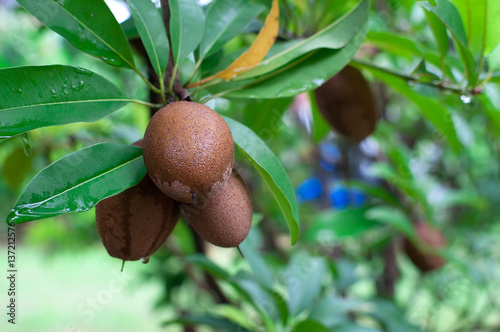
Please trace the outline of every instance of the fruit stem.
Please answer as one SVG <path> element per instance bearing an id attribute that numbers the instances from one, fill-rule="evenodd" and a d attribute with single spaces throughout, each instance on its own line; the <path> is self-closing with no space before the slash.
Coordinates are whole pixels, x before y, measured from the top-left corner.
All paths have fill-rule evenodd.
<path id="1" fill-rule="evenodd" d="M 122 263 L 121 272 L 123 272 L 125 263 L 125 260 L 123 260 Z"/>
<path id="2" fill-rule="evenodd" d="M 235 247 L 237 248 L 239 252 L 243 259 L 244 258 L 245 258 L 239 246 Z"/>

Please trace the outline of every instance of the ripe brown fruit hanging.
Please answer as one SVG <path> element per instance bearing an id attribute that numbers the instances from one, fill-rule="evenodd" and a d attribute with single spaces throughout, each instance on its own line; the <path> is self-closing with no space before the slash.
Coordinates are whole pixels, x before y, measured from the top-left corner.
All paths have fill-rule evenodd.
<path id="1" fill-rule="evenodd" d="M 170 104 L 162 108 L 152 117 L 145 133 L 143 154 L 145 164 L 149 174 L 156 185 L 165 193 L 176 200 L 185 203 L 202 202 L 212 197 L 223 188 L 231 173 L 234 161 L 234 145 L 232 136 L 229 128 L 221 116 L 206 106 L 195 102 L 179 101 Z"/>
<path id="2" fill-rule="evenodd" d="M 443 248 L 446 246 L 446 241 L 442 233 L 425 222 L 418 222 L 413 225 L 419 242 L 418 244 L 413 243 L 410 239 L 405 238 L 404 243 L 404 249 L 406 253 L 415 266 L 423 272 L 427 272 L 441 268 L 445 264 L 445 260 L 441 256 L 428 252 Z"/>
<path id="3" fill-rule="evenodd" d="M 106 249 L 111 256 L 124 260 L 137 260 L 148 257 L 153 254 L 172 232 L 180 216 L 180 211 L 178 207 L 178 203 L 160 191 L 154 184 L 147 173 L 143 180 L 138 184 L 116 195 L 103 200 L 96 205 L 96 224 L 98 232 Z M 140 146 L 142 142 L 138 141 L 133 145 Z"/>
<path id="4" fill-rule="evenodd" d="M 316 100 L 319 109 L 325 119 L 336 131 L 358 143 L 367 137 L 374 131 L 378 117 L 375 102 L 368 83 L 357 68 L 347 66 L 314 91 Z"/>
<path id="5" fill-rule="evenodd" d="M 252 222 L 252 200 L 248 189 L 242 178 L 234 172 L 222 190 L 213 198 L 199 205 L 186 204 L 181 207 L 187 220 L 195 231 L 205 240 L 217 246 L 224 247 L 236 247 L 246 238 L 250 230 Z"/>

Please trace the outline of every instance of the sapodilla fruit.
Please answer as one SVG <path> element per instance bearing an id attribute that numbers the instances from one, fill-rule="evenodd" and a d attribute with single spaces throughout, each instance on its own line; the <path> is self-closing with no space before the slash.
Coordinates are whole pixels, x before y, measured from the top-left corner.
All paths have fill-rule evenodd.
<path id="1" fill-rule="evenodd" d="M 246 238 L 251 228 L 253 211 L 251 197 L 248 189 L 242 178 L 234 171 L 229 180 L 222 190 L 213 198 L 201 204 L 182 204 L 182 208 L 185 217 L 197 234 L 207 241 L 217 246 L 224 247 L 236 247 Z"/>
<path id="2" fill-rule="evenodd" d="M 315 95 L 318 108 L 327 122 L 338 132 L 344 136 L 358 143 L 368 136 L 374 131 L 378 118 L 378 114 L 373 96 L 368 83 L 358 69 L 350 66 L 347 66 L 338 73 L 327 81 L 321 86 L 315 90 Z"/>
<path id="3" fill-rule="evenodd" d="M 404 251 L 417 268 L 423 272 L 427 272 L 441 268 L 445 264 L 445 260 L 440 256 L 429 252 L 446 246 L 446 241 L 442 233 L 438 230 L 432 227 L 426 222 L 421 221 L 414 224 L 414 228 L 419 242 L 418 244 L 413 243 L 410 239 L 405 238 L 404 243 Z"/>
<path id="4" fill-rule="evenodd" d="M 169 104 L 158 111 L 151 119 L 145 133 L 143 154 L 145 163 L 148 173 L 158 188 L 175 200 L 186 203 L 199 203 L 212 197 L 223 188 L 230 176 L 234 161 L 234 143 L 229 127 L 220 115 L 206 106 L 194 102 L 180 101 Z"/>
<path id="5" fill-rule="evenodd" d="M 135 186 L 129 188 L 119 194 L 105 199 L 98 203 L 96 207 L 96 222 L 97 230 L 108 253 L 113 257 L 129 261 L 138 260 L 142 258 L 147 261 L 149 256 L 154 253 L 172 232 L 180 217 L 180 211 L 177 203 L 158 189 L 148 175 L 146 174 L 143 180 Z M 133 144 L 140 146 L 140 141 Z"/>

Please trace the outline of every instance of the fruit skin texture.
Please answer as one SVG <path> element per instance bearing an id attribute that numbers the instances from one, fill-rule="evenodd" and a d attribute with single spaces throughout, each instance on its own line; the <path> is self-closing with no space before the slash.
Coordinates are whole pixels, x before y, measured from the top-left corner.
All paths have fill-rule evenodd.
<path id="1" fill-rule="evenodd" d="M 248 189 L 242 178 L 237 174 L 234 171 L 228 182 L 220 192 L 213 198 L 199 205 L 187 204 L 182 205 L 182 209 L 187 220 L 198 235 L 207 241 L 217 246 L 224 247 L 236 247 L 246 238 L 251 228 L 253 211 L 251 197 Z"/>
<path id="2" fill-rule="evenodd" d="M 439 249 L 446 246 L 446 241 L 442 233 L 438 230 L 431 227 L 428 223 L 420 221 L 414 224 L 414 228 L 418 239 L 419 239 L 420 244 L 416 245 L 407 238 L 404 241 L 404 249 L 406 253 L 415 266 L 423 272 L 427 272 L 441 268 L 445 264 L 445 260 L 440 256 L 425 251 Z"/>
<path id="3" fill-rule="evenodd" d="M 161 192 L 147 174 L 141 182 L 117 195 L 104 199 L 96 205 L 96 223 L 98 232 L 106 249 L 111 256 L 124 260 L 137 260 L 152 255 L 172 232 L 180 216 L 180 212 L 177 202 Z"/>
<path id="4" fill-rule="evenodd" d="M 148 173 L 156 185 L 166 194 L 178 201 L 186 203 L 193 203 L 193 194 L 197 204 L 214 196 L 225 184 L 230 176 L 234 161 L 234 145 L 232 136 L 228 126 L 221 116 L 206 106 L 195 102 L 179 101 L 170 104 L 162 108 L 152 117 L 145 133 L 143 154 L 145 163 Z"/>
<path id="5" fill-rule="evenodd" d="M 364 78 L 359 70 L 351 66 L 347 66 L 314 91 L 319 109 L 326 121 L 337 131 L 343 135 L 358 143 L 368 136 L 374 131 L 378 118 L 378 114 L 373 96 L 368 83 Z"/>

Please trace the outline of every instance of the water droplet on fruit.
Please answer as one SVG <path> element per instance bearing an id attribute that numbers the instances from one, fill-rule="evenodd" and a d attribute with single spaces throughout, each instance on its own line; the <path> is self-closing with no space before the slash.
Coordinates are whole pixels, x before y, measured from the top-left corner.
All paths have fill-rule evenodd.
<path id="1" fill-rule="evenodd" d="M 149 256 L 145 256 L 147 257 L 142 257 L 140 260 L 143 264 L 147 264 L 149 262 L 150 258 Z"/>

